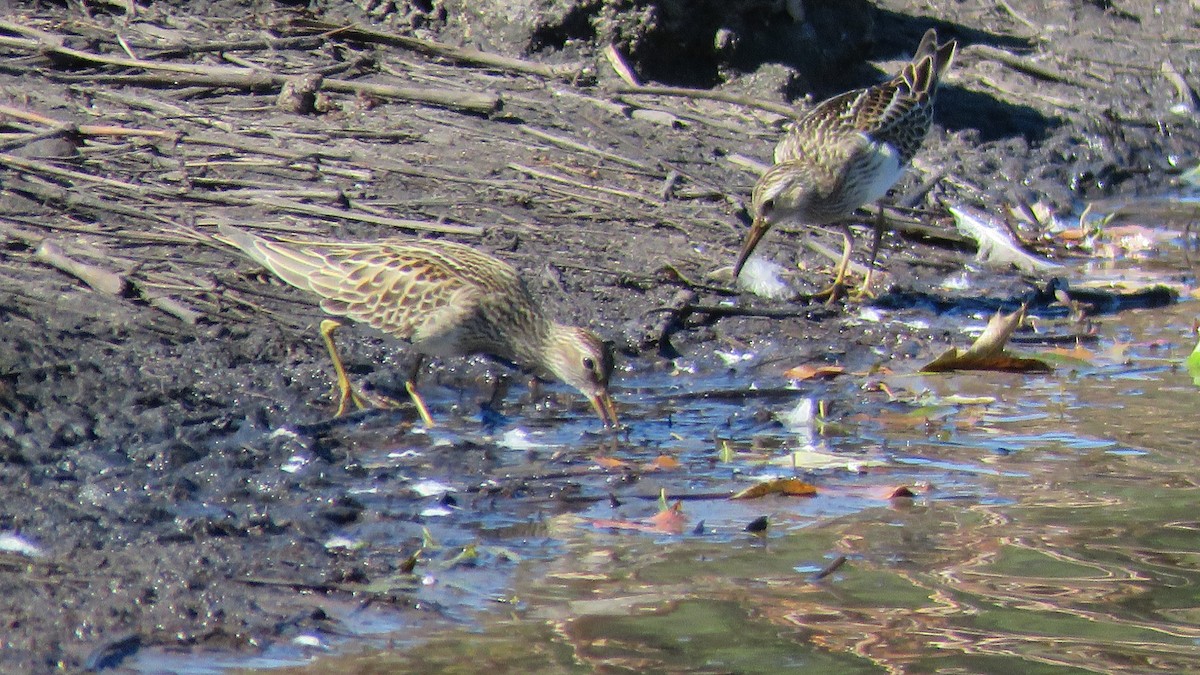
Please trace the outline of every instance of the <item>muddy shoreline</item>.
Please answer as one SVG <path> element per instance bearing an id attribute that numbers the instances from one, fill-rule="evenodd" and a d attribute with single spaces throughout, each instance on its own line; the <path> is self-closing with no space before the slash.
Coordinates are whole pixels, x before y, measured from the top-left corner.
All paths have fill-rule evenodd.
<path id="1" fill-rule="evenodd" d="M 332 421 L 329 375 L 314 303 L 207 237 L 221 221 L 271 232 L 367 239 L 400 234 L 449 237 L 478 246 L 516 265 L 552 313 L 591 327 L 619 346 L 616 399 L 626 378 L 669 369 L 672 353 L 713 372 L 724 368 L 714 351 L 754 347 L 766 354 L 863 369 L 947 336 L 893 324 L 862 325 L 841 309 L 739 297 L 722 274 L 739 246 L 753 174 L 742 158 L 765 162 L 785 120 L 769 106 L 639 91 L 618 79 L 602 48 L 611 42 L 646 85 L 698 88 L 778 105 L 809 92 L 816 98 L 883 79 L 932 25 L 965 47 L 940 96 L 935 128 L 893 197 L 914 207 L 900 211 L 880 257 L 889 277 L 881 305 L 930 290 L 972 257 L 945 214 L 946 203 L 1067 215 L 1088 201 L 1170 193 L 1200 146 L 1193 91 L 1200 68 L 1195 12 L 1187 4 L 1055 2 L 1021 15 L 958 5 L 932 18 L 916 2 L 806 3 L 755 2 L 705 3 L 690 17 L 675 2 L 635 3 L 640 11 L 617 12 L 608 1 L 514 11 L 501 31 L 492 3 L 421 3 L 317 3 L 311 15 L 286 4 L 155 3 L 130 14 L 115 6 L 3 6 L 6 66 L 0 67 L 4 127 L 0 277 L 0 531 L 12 535 L 0 563 L 5 631 L 0 670 L 30 672 L 112 666 L 148 647 L 255 652 L 306 634 L 338 634 L 343 628 L 327 602 L 385 605 L 412 622 L 467 619 L 474 607 L 424 599 L 406 564 L 429 528 L 443 546 L 417 564 L 449 563 L 478 537 L 467 517 L 430 520 L 430 497 L 414 486 L 422 476 L 459 480 L 456 510 L 569 511 L 556 497 L 580 489 L 574 470 L 615 441 L 601 433 L 580 396 L 557 385 L 531 394 L 520 375 L 506 374 L 504 399 L 480 409 L 499 370 L 482 359 L 429 365 L 422 375 L 431 405 L 449 421 L 445 434 L 425 434 L 408 409 Z M 340 333 L 355 378 L 402 399 L 403 348 L 364 327 Z M 839 235 L 795 230 L 769 234 L 759 251 L 796 268 L 796 288 L 807 293 L 825 283 L 832 262 L 800 244 L 808 236 L 836 249 Z M 323 74 L 326 84 L 311 113 L 280 108 L 277 84 L 235 78 L 236 69 Z M 579 429 L 569 453 L 524 452 L 488 441 L 512 426 Z M 968 270 L 996 298 L 1018 297 L 1049 281 Z M 515 61 L 480 65 L 477 55 L 405 48 L 388 34 L 474 48 Z M 141 59 L 215 68 L 187 73 L 131 68 L 118 37 Z M 355 21 L 378 34 L 337 35 L 314 23 Z M 691 309 L 723 303 L 765 315 L 722 317 Z M 385 464 L 363 460 L 378 447 L 409 452 Z M 347 531 L 362 541 L 388 545 L 342 546 Z M 1039 245 L 1037 225 L 1022 223 L 1025 236 Z M 505 563 L 484 551 L 482 565 Z"/>

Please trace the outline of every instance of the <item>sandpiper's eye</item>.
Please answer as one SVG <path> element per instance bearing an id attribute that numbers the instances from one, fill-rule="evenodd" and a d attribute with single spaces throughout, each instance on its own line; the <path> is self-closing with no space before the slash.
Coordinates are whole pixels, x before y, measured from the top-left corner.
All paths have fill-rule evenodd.
<path id="1" fill-rule="evenodd" d="M 585 369 L 591 372 L 595 372 L 595 363 L 593 359 L 589 357 L 584 357 L 582 363 Z"/>

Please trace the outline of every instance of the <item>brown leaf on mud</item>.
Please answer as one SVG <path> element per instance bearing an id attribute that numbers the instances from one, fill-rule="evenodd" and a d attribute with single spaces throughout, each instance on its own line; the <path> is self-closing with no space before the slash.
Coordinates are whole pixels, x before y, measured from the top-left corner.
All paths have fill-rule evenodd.
<path id="1" fill-rule="evenodd" d="M 816 487 L 799 479 L 791 478 L 779 478 L 761 482 L 733 495 L 730 499 L 751 499 L 760 498 L 770 494 L 778 494 L 790 496 L 814 496 L 818 493 Z"/>
<path id="2" fill-rule="evenodd" d="M 934 360 L 921 368 L 922 372 L 946 372 L 958 370 L 977 370 L 1011 372 L 1049 372 L 1052 368 L 1042 360 L 1012 356 L 1004 351 L 1005 346 L 1012 334 L 1024 319 L 1026 307 L 1022 306 L 1018 311 L 1008 315 L 997 313 L 989 322 L 984 331 L 968 349 L 962 352 L 953 347 Z"/>
<path id="3" fill-rule="evenodd" d="M 688 521 L 682 512 L 682 502 L 677 501 L 667 509 L 662 510 L 651 518 L 645 521 L 637 521 L 606 519 L 594 519 L 590 521 L 593 527 L 599 528 L 616 529 L 672 534 L 681 534 Z"/>
<path id="4" fill-rule="evenodd" d="M 841 366 L 815 366 L 808 364 L 805 364 L 788 369 L 783 373 L 784 377 L 793 380 L 802 381 L 812 379 L 831 379 L 845 372 L 845 368 Z"/>

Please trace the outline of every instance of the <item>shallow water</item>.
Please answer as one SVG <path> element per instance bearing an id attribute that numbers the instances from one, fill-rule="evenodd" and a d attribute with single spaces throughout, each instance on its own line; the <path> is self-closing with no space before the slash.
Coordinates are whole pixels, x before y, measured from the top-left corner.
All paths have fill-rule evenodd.
<path id="1" fill-rule="evenodd" d="M 932 344 L 885 375 L 847 374 L 830 381 L 790 384 L 762 354 L 720 363 L 679 360 L 677 372 L 623 378 L 618 392 L 629 428 L 615 443 L 581 413 L 499 427 L 495 434 L 440 429 L 428 434 L 428 444 L 464 443 L 470 453 L 489 447 L 491 484 L 473 484 L 455 475 L 422 476 L 420 447 L 376 447 L 363 462 L 410 472 L 423 497 L 374 494 L 366 484 L 359 495 L 369 508 L 396 515 L 390 526 L 346 531 L 348 541 L 402 557 L 396 545 L 426 523 L 438 536 L 413 579 L 395 580 L 397 591 L 432 609 L 418 624 L 405 613 L 332 596 L 319 604 L 352 634 L 311 636 L 311 644 L 280 646 L 255 660 L 201 665 L 160 653 L 142 654 L 140 670 L 306 665 L 304 671 L 504 672 L 647 671 L 756 672 L 816 667 L 817 672 L 1200 672 L 1200 468 L 1199 388 L 1179 365 L 1196 343 L 1190 328 L 1198 306 L 1187 298 L 1168 308 L 1101 316 L 1088 353 L 1065 359 L 1048 375 L 981 373 L 915 375 L 945 344 Z M 1078 278 L 1156 277 L 1166 281 L 1192 277 L 1180 247 L 1153 258 L 1077 267 Z M 725 497 L 770 476 L 797 476 L 816 486 L 817 496 L 730 500 Z M 663 498 L 682 505 L 677 528 L 650 524 Z M 916 316 L 959 335 L 966 324 L 981 326 L 986 318 Z M 818 401 L 826 403 L 828 427 L 802 413 Z M 356 651 L 363 643 L 373 647 L 366 654 L 318 658 L 326 649 Z M 662 454 L 677 459 L 680 467 L 646 468 Z M 615 457 L 628 466 L 600 469 L 595 456 Z M 748 523 L 766 515 L 766 532 L 747 533 Z M 439 484 L 454 491 L 454 502 L 439 501 Z M 476 556 L 466 562 L 456 555 L 473 544 Z M 900 486 L 913 496 L 888 498 Z M 896 400 L 872 385 L 883 381 Z"/>

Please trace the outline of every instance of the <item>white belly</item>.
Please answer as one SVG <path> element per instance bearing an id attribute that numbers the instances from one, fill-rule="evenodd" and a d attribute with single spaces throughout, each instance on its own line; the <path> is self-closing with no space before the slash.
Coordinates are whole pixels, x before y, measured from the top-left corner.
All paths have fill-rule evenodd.
<path id="1" fill-rule="evenodd" d="M 899 155 L 895 147 L 887 143 L 871 143 L 872 151 L 866 154 L 866 158 L 869 168 L 865 175 L 865 184 L 863 188 L 863 204 L 871 204 L 884 196 L 899 179 L 903 172 Z"/>

